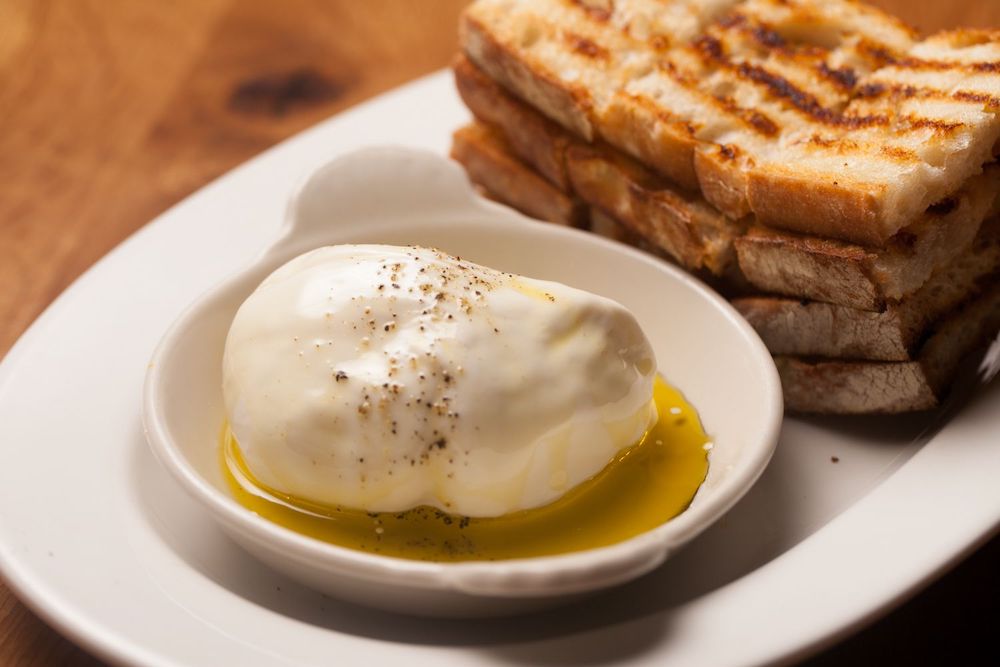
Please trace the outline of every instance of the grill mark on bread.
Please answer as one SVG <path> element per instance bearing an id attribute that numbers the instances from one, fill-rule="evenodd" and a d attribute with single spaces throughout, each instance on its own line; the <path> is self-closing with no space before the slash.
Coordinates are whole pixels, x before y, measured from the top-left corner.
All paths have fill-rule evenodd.
<path id="1" fill-rule="evenodd" d="M 592 40 L 576 33 L 569 31 L 563 31 L 563 38 L 573 51 L 591 59 L 596 59 L 607 60 L 610 55 L 609 51 Z"/>
<path id="2" fill-rule="evenodd" d="M 855 47 L 857 54 L 874 65 L 874 69 L 879 68 L 896 63 L 900 56 L 897 52 L 885 45 L 865 38 L 860 38 Z"/>
<path id="3" fill-rule="evenodd" d="M 857 99 L 875 99 L 891 92 L 895 88 L 881 83 L 868 83 L 858 87 L 855 91 L 854 96 Z"/>
<path id="4" fill-rule="evenodd" d="M 886 64 L 900 69 L 916 71 L 949 71 L 973 73 L 995 73 L 1000 72 L 1000 61 L 989 61 L 969 63 L 942 61 L 909 57 L 905 57 Z"/>
<path id="5" fill-rule="evenodd" d="M 743 107 L 730 97 L 723 95 L 711 95 L 702 90 L 697 80 L 678 70 L 672 62 L 658 64 L 658 70 L 668 76 L 679 85 L 701 96 L 705 103 L 713 106 L 716 110 L 741 122 L 746 127 L 764 136 L 773 137 L 778 135 L 781 129 L 780 125 L 764 113 L 756 109 Z M 658 117 L 663 118 L 667 115 L 675 122 L 680 121 L 655 101 L 643 95 L 628 95 L 633 100 L 643 100 L 645 108 L 656 111 Z M 688 122 L 692 135 L 695 128 Z"/>
<path id="6" fill-rule="evenodd" d="M 887 119 L 878 115 L 859 116 L 843 114 L 836 110 L 823 106 L 814 95 L 799 88 L 783 77 L 772 72 L 763 67 L 746 63 L 741 63 L 734 68 L 738 75 L 767 88 L 772 95 L 787 102 L 793 107 L 816 121 L 824 124 L 852 128 L 864 127 L 884 124 Z"/>
<path id="7" fill-rule="evenodd" d="M 859 76 L 851 66 L 831 67 L 826 60 L 838 48 L 829 48 L 813 44 L 790 41 L 768 23 L 745 15 L 736 11 L 716 21 L 715 27 L 724 31 L 737 31 L 750 37 L 753 42 L 770 54 L 777 54 L 785 60 L 803 69 L 812 70 L 844 92 L 850 93 L 857 86 Z M 887 46 L 868 39 L 867 48 L 879 65 L 896 61 L 896 54 Z M 817 17 L 809 16 L 813 21 Z"/>
<path id="8" fill-rule="evenodd" d="M 914 150 L 905 147 L 891 144 L 876 144 L 872 142 L 860 142 L 851 138 L 837 137 L 826 137 L 814 134 L 807 139 L 806 143 L 839 155 L 879 155 L 889 161 L 901 164 L 919 163 L 923 161 Z M 905 134 L 906 129 L 894 134 Z"/>
<path id="9" fill-rule="evenodd" d="M 759 65 L 746 62 L 734 63 L 725 56 L 725 48 L 721 41 L 711 35 L 704 35 L 695 41 L 694 45 L 697 53 L 719 67 L 731 71 L 737 76 L 763 87 L 774 97 L 785 101 L 793 108 L 815 121 L 823 124 L 848 128 L 859 128 L 887 124 L 887 119 L 880 115 L 863 115 L 843 114 L 839 110 L 826 107 L 812 94 L 800 88 L 785 78 Z"/>
<path id="10" fill-rule="evenodd" d="M 770 26 L 765 23 L 755 21 L 739 11 L 735 11 L 722 17 L 715 22 L 715 27 L 723 31 L 739 32 L 750 37 L 752 41 L 766 49 L 775 50 L 790 51 L 788 42 L 776 31 Z"/>
<path id="11" fill-rule="evenodd" d="M 867 100 L 875 100 L 885 97 L 891 97 L 898 100 L 909 99 L 922 99 L 951 100 L 977 104 L 981 104 L 989 110 L 995 110 L 1000 109 L 1000 98 L 986 93 L 964 90 L 946 91 L 930 87 L 922 87 L 905 84 L 896 84 L 877 82 L 872 82 L 858 87 L 854 94 L 854 99 Z"/>
<path id="12" fill-rule="evenodd" d="M 738 12 L 735 12 L 716 21 L 713 27 L 724 35 L 728 33 L 738 33 L 746 36 L 758 47 L 767 53 L 776 53 L 787 59 L 799 61 L 821 59 L 830 53 L 830 49 L 813 44 L 790 41 L 779 33 L 773 26 L 766 22 L 750 17 Z"/>
<path id="13" fill-rule="evenodd" d="M 728 161 L 735 161 L 740 154 L 740 150 L 737 146 L 730 144 L 720 144 L 718 147 L 718 155 Z"/>
<path id="14" fill-rule="evenodd" d="M 744 62 L 736 66 L 737 75 L 767 87 L 773 95 L 786 100 L 796 108 L 815 118 L 826 121 L 835 120 L 838 114 L 831 110 L 826 108 L 811 94 L 798 88 L 786 79 L 758 65 L 754 65 Z"/>
<path id="15" fill-rule="evenodd" d="M 823 77 L 832 82 L 841 89 L 848 92 L 853 91 L 857 84 L 857 76 L 854 70 L 850 67 L 832 68 L 823 60 L 816 69 Z"/>
<path id="16" fill-rule="evenodd" d="M 779 126 L 770 118 L 765 114 L 755 109 L 743 107 L 739 105 L 731 98 L 723 96 L 715 96 L 714 99 L 721 108 L 744 123 L 749 128 L 764 136 L 775 137 L 779 132 Z"/>
<path id="17" fill-rule="evenodd" d="M 831 49 L 809 44 L 791 44 L 779 33 L 766 23 L 752 23 L 744 16 L 738 13 L 718 21 L 716 26 L 730 32 L 737 31 L 742 34 L 749 36 L 755 45 L 764 49 L 767 54 L 780 56 L 784 62 L 789 63 L 801 70 L 815 72 L 842 91 L 849 92 L 857 85 L 857 75 L 851 67 L 833 68 L 825 60 L 832 53 Z"/>
<path id="18" fill-rule="evenodd" d="M 841 137 L 825 137 L 818 135 L 813 135 L 805 142 L 838 155 L 879 155 L 887 161 L 902 164 L 921 163 L 922 159 L 912 150 L 903 146 L 891 145 L 882 145 L 871 142 L 860 142 L 853 139 Z"/>
<path id="19" fill-rule="evenodd" d="M 890 145 L 883 145 L 879 150 L 880 154 L 895 162 L 902 163 L 915 163 L 921 161 L 919 157 L 913 150 L 898 146 Z"/>
<path id="20" fill-rule="evenodd" d="M 822 75 L 841 89 L 849 91 L 856 83 L 856 75 L 851 68 L 830 68 L 822 59 L 830 50 L 810 45 L 792 45 L 767 23 L 754 21 L 736 10 L 716 20 L 715 25 L 724 29 L 734 29 L 749 35 L 755 43 L 774 52 L 778 52 L 803 67 L 817 68 Z M 724 96 L 709 96 L 748 127 L 766 136 L 776 136 L 780 131 L 780 126 L 762 112 L 742 107 Z M 787 93 L 795 92 L 793 106 L 822 122 L 830 123 L 839 116 L 837 111 L 825 108 L 811 95 L 779 76 L 772 75 L 784 83 L 781 89 Z M 727 60 L 721 40 L 705 33 L 692 46 L 729 70 L 736 67 L 736 74 L 741 75 L 740 67 Z M 585 56 L 607 60 L 610 56 L 609 51 L 587 38 L 565 30 L 567 42 L 573 50 Z M 570 4 L 584 12 L 586 16 L 600 23 L 607 23 L 614 9 L 612 0 L 608 0 L 609 9 L 604 9 L 581 0 L 567 0 Z M 655 52 L 663 52 L 671 47 L 670 39 L 662 35 L 653 35 L 643 42 L 632 37 L 627 24 L 620 29 L 621 34 L 631 41 L 644 44 Z M 669 68 L 672 77 L 687 88 L 698 89 L 692 82 L 679 76 L 671 62 L 660 66 Z M 805 95 L 813 99 L 815 106 L 808 109 L 797 104 Z M 843 123 L 852 127 L 863 121 L 852 118 Z"/>
<path id="21" fill-rule="evenodd" d="M 722 42 L 718 39 L 709 35 L 702 35 L 693 42 L 696 51 L 709 60 L 724 63 L 726 62 L 724 48 Z"/>
<path id="22" fill-rule="evenodd" d="M 873 142 L 861 141 L 841 136 L 828 137 L 813 133 L 805 143 L 842 155 L 879 155 L 890 161 L 902 164 L 921 163 L 925 161 L 912 149 L 894 144 L 877 144 Z M 932 128 L 936 134 L 950 134 L 966 126 L 961 123 L 950 123 L 938 120 L 919 117 L 902 117 L 901 124 L 888 130 L 892 137 L 901 137 L 921 129 Z"/>
<path id="23" fill-rule="evenodd" d="M 899 231 L 891 240 L 892 245 L 897 248 L 905 251 L 911 254 L 914 250 L 919 237 L 911 232 L 904 229 Z"/>
<path id="24" fill-rule="evenodd" d="M 774 96 L 785 101 L 814 120 L 827 125 L 851 129 L 889 125 L 889 118 L 880 114 L 857 115 L 826 107 L 812 94 L 762 66 L 745 62 L 733 63 L 726 58 L 724 44 L 717 38 L 707 35 L 697 40 L 698 52 L 705 55 L 721 67 L 735 72 L 738 76 L 763 86 Z M 854 97 L 875 99 L 888 93 L 907 98 L 936 96 L 964 101 L 981 101 L 992 106 L 1000 106 L 1000 100 L 984 95 L 962 91 L 951 93 L 930 88 L 917 89 L 911 86 L 896 86 L 874 83 L 865 85 L 854 92 Z M 942 134 L 952 133 L 962 128 L 964 124 L 914 116 L 904 118 L 907 123 L 893 129 L 896 135 L 928 128 Z M 857 85 L 856 74 L 849 68 L 832 70 L 823 61 L 819 70 L 848 91 Z M 918 159 L 912 151 L 897 147 L 884 147 L 880 152 L 894 160 L 910 162 Z M 772 124 L 772 129 L 749 124 L 766 135 L 774 134 L 778 128 Z M 734 113 L 742 119 L 748 121 L 747 113 Z M 734 104 L 732 111 L 740 108 Z"/>
<path id="25" fill-rule="evenodd" d="M 668 36 L 659 34 L 650 37 L 647 43 L 655 52 L 662 52 L 671 48 L 672 44 Z"/>
<path id="26" fill-rule="evenodd" d="M 765 24 L 758 24 L 750 29 L 750 33 L 755 42 L 765 47 L 773 49 L 784 50 L 788 49 L 786 40 L 778 33 Z"/>
<path id="27" fill-rule="evenodd" d="M 658 120 L 668 123 L 678 128 L 682 129 L 689 135 L 693 137 L 697 129 L 690 121 L 686 121 L 678 117 L 645 95 L 622 92 L 618 94 L 655 115 Z"/>
<path id="28" fill-rule="evenodd" d="M 979 93 L 971 91 L 957 91 L 952 93 L 952 97 L 956 100 L 983 104 L 989 110 L 994 111 L 1000 109 L 1000 98 L 983 93 Z"/>
<path id="29" fill-rule="evenodd" d="M 973 28 L 959 28 L 937 35 L 937 37 L 946 37 L 950 46 L 955 47 L 965 47 L 984 44 L 1000 40 L 1000 30 L 993 29 Z"/>
<path id="30" fill-rule="evenodd" d="M 905 119 L 911 129 L 920 129 L 929 128 L 940 134 L 948 134 L 965 127 L 965 124 L 960 122 L 950 122 L 937 119 L 927 118 L 915 116 L 910 116 Z"/>

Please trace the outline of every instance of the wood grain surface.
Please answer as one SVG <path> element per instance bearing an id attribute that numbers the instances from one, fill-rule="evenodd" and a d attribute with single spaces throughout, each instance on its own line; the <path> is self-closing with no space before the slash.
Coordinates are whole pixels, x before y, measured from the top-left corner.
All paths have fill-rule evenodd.
<path id="1" fill-rule="evenodd" d="M 170 3 L 117 0 L 0 0 L 0 286 L 0 355 L 4 354 L 40 311 L 88 266 L 152 217 L 217 176 L 278 141 L 360 101 L 447 64 L 456 47 L 455 27 L 462 0 L 285 0 L 178 0 Z M 810 661 L 810 665 L 869 664 L 943 664 L 987 650 L 998 660 L 994 630 L 1000 626 L 1000 540 L 994 539 L 952 573 L 882 621 Z M 0 584 L 0 665 L 88 665 L 101 664 L 51 630 Z M 954 26 L 1000 26 L 1000 1 L 990 0 L 882 0 L 877 2 L 924 31 Z"/>

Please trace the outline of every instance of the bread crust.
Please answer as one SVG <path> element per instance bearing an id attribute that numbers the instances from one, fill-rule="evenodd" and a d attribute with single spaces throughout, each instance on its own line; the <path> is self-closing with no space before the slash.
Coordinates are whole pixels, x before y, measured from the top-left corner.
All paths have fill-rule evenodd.
<path id="1" fill-rule="evenodd" d="M 929 304 L 917 295 L 912 299 L 879 312 L 866 311 L 828 304 L 775 297 L 740 297 L 733 300 L 733 305 L 756 330 L 772 354 L 877 361 L 912 361 L 929 323 L 981 292 L 984 283 L 1000 280 L 1000 266 L 994 266 L 992 273 L 967 284 L 968 290 L 955 289 L 948 295 Z M 943 287 L 939 282 L 934 291 Z"/>
<path id="2" fill-rule="evenodd" d="M 740 268 L 749 282 L 761 291 L 831 303 L 864 310 L 879 311 L 886 305 L 880 285 L 870 272 L 875 255 L 866 249 L 855 245 L 827 239 L 794 235 L 753 225 L 745 235 L 734 242 Z"/>
<path id="3" fill-rule="evenodd" d="M 472 182 L 484 188 L 491 198 L 511 206 L 531 216 L 545 221 L 570 226 L 585 227 L 589 220 L 586 206 L 573 196 L 564 193 L 512 156 L 501 134 L 480 123 L 476 123 L 459 129 L 453 135 L 451 157 L 462 164 Z"/>
<path id="4" fill-rule="evenodd" d="M 896 361 L 911 360 L 911 351 L 921 331 L 906 321 L 893 308 L 880 313 L 817 302 L 811 302 L 775 297 L 743 297 L 733 301 L 734 306 L 754 328 L 773 355 L 818 356 L 832 358 Z"/>
<path id="5" fill-rule="evenodd" d="M 792 412 L 831 414 L 889 414 L 932 409 L 939 406 L 954 380 L 962 360 L 984 343 L 996 338 L 1000 327 L 1000 284 L 995 283 L 975 300 L 950 314 L 934 325 L 915 360 L 899 362 L 818 360 L 778 355 L 774 359 L 782 382 L 786 409 Z"/>
<path id="6" fill-rule="evenodd" d="M 792 357 L 777 356 L 775 362 L 782 384 L 786 410 L 791 412 L 823 414 L 892 414 L 933 409 L 939 405 L 939 399 L 931 386 L 922 366 L 916 362 L 902 362 L 896 363 L 827 361 L 813 363 Z"/>
<path id="7" fill-rule="evenodd" d="M 686 189 L 699 189 L 705 199 L 733 220 L 753 213 L 761 225 L 882 248 L 933 203 L 950 196 L 989 159 L 1000 129 L 991 62 L 1000 60 L 1000 37 L 995 33 L 977 33 L 976 49 L 988 62 L 965 62 L 968 36 L 959 31 L 917 41 L 893 19 L 861 4 L 841 0 L 810 3 L 743 2 L 724 15 L 715 16 L 707 6 L 694 11 L 683 37 L 674 43 L 644 3 L 622 0 L 595 11 L 586 3 L 493 1 L 473 4 L 460 23 L 462 46 L 469 58 L 510 92 L 588 143 L 600 138 Z M 769 20 L 792 20 L 792 32 L 816 34 L 790 37 Z M 578 58 L 581 43 L 604 57 Z M 578 27 L 588 33 L 586 38 L 568 39 Z M 728 156 L 737 148 L 746 154 L 735 162 Z"/>
<path id="8" fill-rule="evenodd" d="M 599 131 L 604 140 L 654 169 L 678 186 L 688 191 L 697 192 L 700 186 L 694 163 L 695 149 L 699 142 L 695 139 L 693 129 L 687 125 L 663 115 L 641 98 L 617 94 L 602 115 Z"/>
<path id="9" fill-rule="evenodd" d="M 891 361 L 910 361 L 929 324 L 975 298 L 1000 280 L 1000 219 L 994 218 L 983 225 L 977 238 L 965 252 L 937 272 L 919 289 L 902 301 L 889 304 L 881 313 L 813 301 L 775 297 L 750 297 L 735 299 L 733 304 L 757 331 L 772 354 Z"/>
<path id="10" fill-rule="evenodd" d="M 665 251 L 684 267 L 695 270 L 705 269 L 717 276 L 727 273 L 736 262 L 732 242 L 743 230 L 743 226 L 726 218 L 703 202 L 685 196 L 665 183 L 662 179 L 632 160 L 605 148 L 578 144 L 567 150 L 567 167 L 574 190 L 588 204 L 609 214 L 630 230 Z"/>
<path id="11" fill-rule="evenodd" d="M 916 292 L 936 270 L 947 266 L 970 247 L 983 225 L 983 220 L 996 215 L 998 195 L 1000 191 L 1000 167 L 991 164 L 983 173 L 969 180 L 953 198 L 927 211 L 914 223 L 891 239 L 884 248 L 875 250 L 846 242 L 774 230 L 757 225 L 735 242 L 740 267 L 749 282 L 761 291 L 877 311 Z"/>
<path id="12" fill-rule="evenodd" d="M 741 219 L 752 214 L 747 197 L 747 172 L 739 148 L 732 146 L 712 145 L 701 145 L 694 153 L 694 165 L 700 189 L 706 200 L 730 219 Z"/>
<path id="13" fill-rule="evenodd" d="M 459 27 L 459 40 L 465 55 L 481 69 L 506 89 L 567 129 L 588 141 L 592 140 L 595 134 L 590 116 L 591 103 L 589 91 L 582 87 L 567 87 L 546 73 L 536 65 L 532 66 L 524 62 L 506 46 L 496 39 L 487 28 L 467 11 L 461 17 Z"/>
<path id="14" fill-rule="evenodd" d="M 559 125 L 512 97 L 463 55 L 458 55 L 453 66 L 456 87 L 464 103 L 477 118 L 501 130 L 512 153 L 525 162 L 565 193 L 570 191 L 569 179 L 566 171 L 565 156 L 566 149 L 575 140 Z"/>
<path id="15" fill-rule="evenodd" d="M 754 169 L 747 174 L 747 192 L 748 204 L 760 224 L 820 237 L 832 238 L 882 248 L 897 230 L 882 226 L 881 196 L 887 189 L 849 180 L 849 175 L 838 176 L 836 180 L 825 180 L 820 177 L 795 173 L 793 166 L 780 170 L 772 169 Z"/>

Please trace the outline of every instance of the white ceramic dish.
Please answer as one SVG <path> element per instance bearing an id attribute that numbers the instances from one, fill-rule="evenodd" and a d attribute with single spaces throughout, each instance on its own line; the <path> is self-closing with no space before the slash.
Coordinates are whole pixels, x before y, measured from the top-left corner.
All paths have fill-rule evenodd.
<path id="1" fill-rule="evenodd" d="M 727 302 L 683 272 L 652 257 L 588 233 L 535 222 L 476 196 L 459 166 L 432 153 L 399 148 L 374 148 L 353 153 L 319 169 L 290 203 L 283 236 L 252 265 L 200 299 L 170 328 L 149 364 L 143 402 L 143 424 L 153 451 L 191 495 L 206 507 L 234 539 L 265 562 L 312 587 L 358 603 L 411 614 L 454 617 L 495 616 L 553 605 L 645 574 L 715 521 L 751 487 L 772 455 L 782 419 L 781 387 L 774 364 L 759 338 Z M 559 281 L 616 299 L 634 313 L 654 346 L 661 372 L 694 403 L 713 442 L 709 474 L 688 511 L 651 531 L 613 546 L 558 556 L 495 562 L 425 563 L 369 554 L 318 542 L 277 526 L 238 505 L 231 497 L 219 469 L 218 442 L 222 413 L 221 352 L 233 314 L 262 278 L 297 254 L 326 245 L 352 242 L 426 245 L 502 270 Z"/>
<path id="2" fill-rule="evenodd" d="M 441 73 L 327 121 L 232 172 L 161 216 L 88 271 L 39 318 L 0 364 L 0 571 L 13 589 L 54 627 L 113 663 L 166 666 L 329 664 L 401 664 L 438 667 L 509 664 L 587 664 L 752 665 L 793 660 L 860 626 L 920 587 L 992 533 L 1000 520 L 1000 382 L 981 388 L 940 423 L 936 416 L 851 420 L 786 418 L 773 459 L 755 487 L 722 519 L 649 575 L 577 604 L 525 617 L 474 622 L 424 620 L 373 611 L 332 600 L 271 571 L 226 537 L 200 504 L 194 502 L 150 454 L 139 423 L 139 398 L 149 356 L 172 320 L 201 294 L 241 268 L 271 242 L 296 182 L 333 157 L 366 145 L 403 144 L 445 153 L 452 130 L 467 119 L 447 73 Z"/>

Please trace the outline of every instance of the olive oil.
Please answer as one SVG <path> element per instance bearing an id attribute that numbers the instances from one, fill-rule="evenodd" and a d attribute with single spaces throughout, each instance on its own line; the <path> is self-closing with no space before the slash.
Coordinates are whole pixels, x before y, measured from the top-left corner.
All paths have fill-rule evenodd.
<path id="1" fill-rule="evenodd" d="M 285 528 L 335 545 L 383 555 L 430 561 L 496 560 L 561 554 L 613 544 L 634 537 L 673 518 L 687 508 L 707 474 L 709 442 L 697 414 L 678 391 L 658 377 L 654 389 L 659 421 L 633 446 L 623 451 L 597 475 L 567 492 L 562 498 L 545 506 L 493 518 L 466 518 L 424 506 L 401 512 L 373 513 L 342 507 L 323 506 L 297 499 L 261 485 L 247 468 L 231 431 L 225 427 L 220 451 L 224 473 L 233 495 L 244 507 Z"/>

